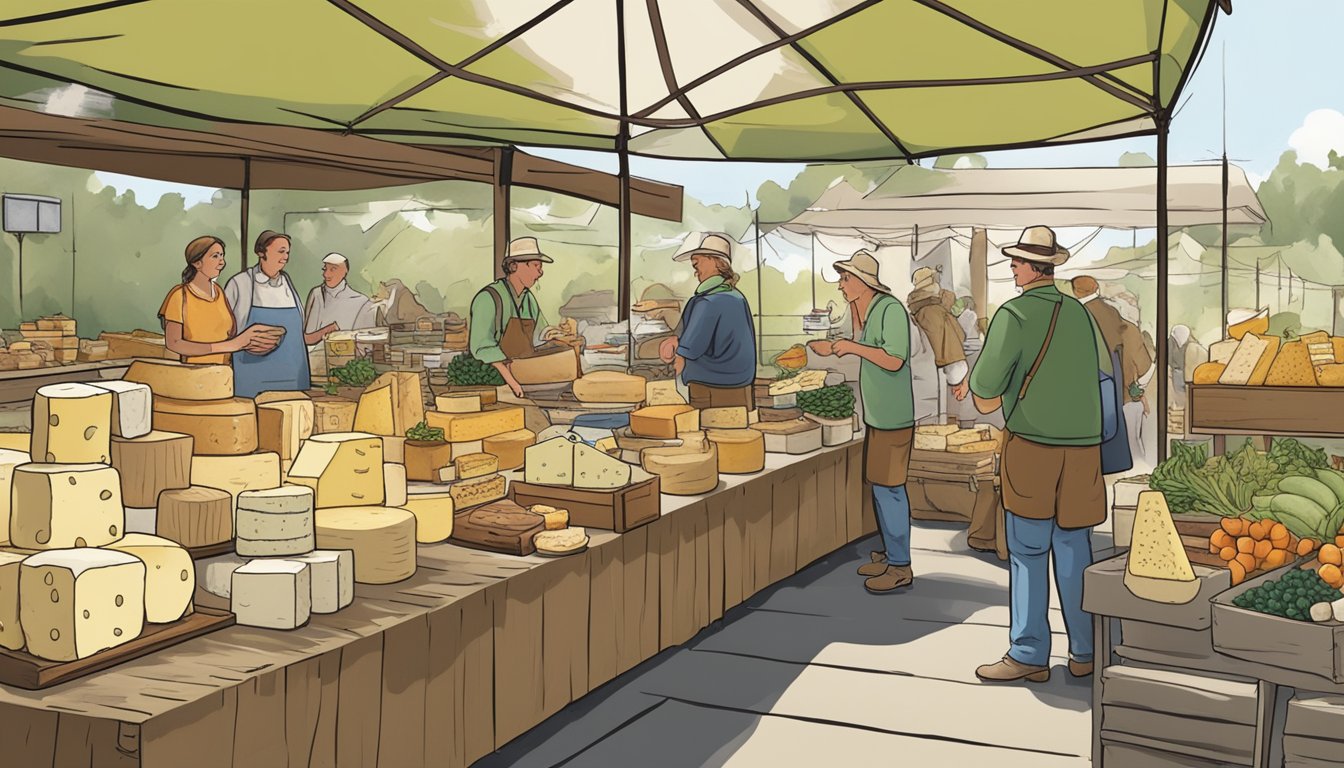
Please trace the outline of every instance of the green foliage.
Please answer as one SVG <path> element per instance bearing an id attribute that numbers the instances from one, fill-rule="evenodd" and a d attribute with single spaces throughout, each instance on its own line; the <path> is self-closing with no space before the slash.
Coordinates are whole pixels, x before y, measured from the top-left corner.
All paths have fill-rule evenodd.
<path id="1" fill-rule="evenodd" d="M 372 363 L 368 358 L 359 357 L 341 366 L 330 369 L 329 375 L 334 382 L 341 386 L 364 387 L 372 383 L 379 376 Z"/>
<path id="2" fill-rule="evenodd" d="M 453 358 L 446 367 L 446 374 L 450 384 L 460 386 L 499 386 L 505 383 L 502 376 L 494 366 L 483 362 L 468 353 Z"/>
<path id="3" fill-rule="evenodd" d="M 855 411 L 855 397 L 852 389 L 844 385 L 835 385 L 797 394 L 797 406 L 806 413 L 828 419 L 846 419 L 852 417 Z"/>
<path id="4" fill-rule="evenodd" d="M 407 431 L 406 436 L 408 439 L 418 441 L 441 442 L 445 440 L 445 434 L 443 428 L 433 427 L 429 427 L 425 421 L 421 421 Z"/>
<path id="5" fill-rule="evenodd" d="M 1205 444 L 1195 445 L 1172 441 L 1170 457 L 1153 470 L 1149 486 L 1164 493 L 1172 514 L 1198 513 L 1225 516 L 1240 516 L 1253 510 L 1252 498 L 1259 493 L 1276 490 L 1281 479 L 1294 476 L 1315 477 L 1315 470 L 1327 466 L 1326 451 L 1308 447 L 1294 439 L 1276 439 L 1268 454 L 1257 451 L 1248 438 L 1241 448 L 1220 457 L 1208 457 Z"/>

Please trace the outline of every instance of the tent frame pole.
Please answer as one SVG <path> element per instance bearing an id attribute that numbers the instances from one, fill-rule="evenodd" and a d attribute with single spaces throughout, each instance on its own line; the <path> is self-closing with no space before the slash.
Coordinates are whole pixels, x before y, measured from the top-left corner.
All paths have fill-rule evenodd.
<path id="1" fill-rule="evenodd" d="M 630 168 L 628 147 L 629 133 L 624 0 L 615 0 L 615 10 L 617 29 L 617 54 L 620 118 L 617 142 L 619 169 L 619 210 L 618 251 L 617 321 L 627 323 L 627 370 L 633 369 L 635 357 L 635 340 L 632 326 L 630 322 L 632 239 Z"/>
<path id="2" fill-rule="evenodd" d="M 1168 412 L 1170 368 L 1169 351 L 1170 328 L 1168 283 L 1169 273 L 1167 192 L 1168 188 L 1168 145 L 1170 116 L 1164 112 L 1157 115 L 1157 146 L 1156 219 L 1157 315 L 1156 324 L 1161 333 L 1160 342 L 1156 344 L 1156 365 L 1158 376 L 1157 409 L 1157 457 L 1159 462 L 1166 460 L 1169 451 L 1168 438 Z M 1189 411 L 1187 402 L 1187 419 Z"/>
<path id="3" fill-rule="evenodd" d="M 494 275 L 496 280 L 505 277 L 504 261 L 511 238 L 511 185 L 514 147 L 495 148 L 493 174 L 494 178 L 493 201 L 493 231 L 495 256 Z"/>
<path id="4" fill-rule="evenodd" d="M 761 249 L 761 235 L 759 215 L 759 205 L 754 213 L 754 240 L 756 279 L 758 295 L 757 320 L 757 355 L 758 361 L 763 351 L 763 337 L 764 302 L 762 268 L 763 255 Z"/>
<path id="5" fill-rule="evenodd" d="M 248 269 L 248 248 L 251 183 L 251 157 L 243 157 L 243 179 L 241 191 L 240 220 L 240 273 Z"/>

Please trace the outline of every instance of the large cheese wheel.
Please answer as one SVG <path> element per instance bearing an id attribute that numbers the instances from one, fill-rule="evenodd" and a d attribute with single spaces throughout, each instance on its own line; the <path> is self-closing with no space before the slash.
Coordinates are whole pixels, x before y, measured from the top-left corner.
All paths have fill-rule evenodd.
<path id="1" fill-rule="evenodd" d="M 232 514 L 233 497 L 225 490 L 200 486 L 193 486 L 188 488 L 164 491 L 158 498 L 156 525 L 156 534 L 176 542 L 185 547 L 203 547 L 222 543 L 231 539 L 233 535 Z"/>
<path id="2" fill-rule="evenodd" d="M 194 439 L 193 452 L 198 455 L 242 455 L 258 450 L 257 411 L 254 401 L 244 398 L 232 398 L 210 401 L 194 401 L 157 397 L 154 402 L 154 429 L 191 435 Z"/>
<path id="3" fill-rule="evenodd" d="M 630 432 L 640 437 L 663 439 L 676 439 L 678 432 L 691 432 L 700 430 L 699 411 L 688 405 L 662 405 L 645 407 L 630 413 Z"/>
<path id="4" fill-rule="evenodd" d="M 191 604 L 195 589 L 195 567 L 189 553 L 176 542 L 159 536 L 137 533 L 130 533 L 116 542 L 106 545 L 108 549 L 127 553 L 142 561 L 146 567 L 145 598 L 146 621 L 150 623 L 170 623 L 182 618 Z"/>
<path id="5" fill-rule="evenodd" d="M 113 396 L 109 392 L 83 384 L 70 383 L 47 385 L 38 389 L 33 401 L 32 416 L 34 429 L 31 440 L 31 454 L 39 461 L 67 463 L 108 463 L 110 454 L 111 419 Z"/>
<path id="6" fill-rule="evenodd" d="M 413 575 L 416 569 L 416 516 L 407 510 L 377 506 L 367 507 L 339 507 L 317 510 L 315 522 L 318 548 L 332 550 L 352 549 L 355 561 L 355 582 L 369 584 L 386 584 L 403 580 Z"/>
<path id="7" fill-rule="evenodd" d="M 706 431 L 707 439 L 716 446 L 718 457 L 718 466 L 720 474 L 749 474 L 763 471 L 765 464 L 765 444 L 763 432 L 751 429 L 737 429 L 719 430 L 715 429 Z"/>
<path id="8" fill-rule="evenodd" d="M 234 394 L 234 382 L 232 368 L 227 365 L 189 365 L 167 360 L 153 360 L 137 359 L 129 367 L 123 378 L 128 381 L 148 384 L 156 398 L 163 397 L 181 400 L 218 400 L 232 398 Z"/>
<path id="9" fill-rule="evenodd" d="M 10 518 L 10 533 L 14 547 L 38 550 L 101 546 L 117 540 L 124 534 L 125 518 L 117 470 L 102 464 L 66 464 L 28 463 L 15 468 L 12 483 L 12 508 Z"/>
<path id="10" fill-rule="evenodd" d="M 140 437 L 132 438 L 113 437 L 111 441 L 111 465 L 119 472 L 124 505 L 131 507 L 151 508 L 156 506 L 160 493 L 169 489 L 182 489 L 190 486 L 193 445 L 193 438 L 189 435 L 156 430 Z"/>
<path id="11" fill-rule="evenodd" d="M 521 468 L 524 464 L 524 453 L 527 448 L 536 444 L 537 440 L 536 433 L 526 429 L 523 429 L 489 437 L 483 438 L 483 452 L 497 457 L 499 470 L 511 470 Z"/>
<path id="12" fill-rule="evenodd" d="M 477 413 L 444 413 L 433 411 L 427 413 L 425 419 L 429 427 L 443 429 L 446 441 L 457 443 L 479 441 L 493 436 L 525 429 L 524 409 L 517 406 L 497 406 Z"/>
<path id="13" fill-rule="evenodd" d="M 267 452 L 236 456 L 197 456 L 193 458 L 191 474 L 192 485 L 218 489 L 228 492 L 235 506 L 238 494 L 243 491 L 276 488 L 281 484 L 279 455 Z"/>
<path id="14" fill-rule="evenodd" d="M 315 435 L 304 444 L 288 472 L 288 479 L 292 483 L 314 489 L 317 508 L 367 505 L 382 505 L 385 498 L 382 443 L 378 436 L 356 432 Z"/>
<path id="15" fill-rule="evenodd" d="M 576 398 L 582 402 L 599 403 L 638 403 L 645 399 L 647 381 L 642 377 L 616 371 L 596 371 L 585 375 L 573 383 L 573 392 Z"/>
<path id="16" fill-rule="evenodd" d="M 709 493 L 717 487 L 719 479 L 717 451 L 711 446 L 707 451 L 694 451 L 677 448 L 648 448 L 641 453 L 641 464 L 644 470 L 660 477 L 660 491 L 665 494 L 688 496 Z"/>

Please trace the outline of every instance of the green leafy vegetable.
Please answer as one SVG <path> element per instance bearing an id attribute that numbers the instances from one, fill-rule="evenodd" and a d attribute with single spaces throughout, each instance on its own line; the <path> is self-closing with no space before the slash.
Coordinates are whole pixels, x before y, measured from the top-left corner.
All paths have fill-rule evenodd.
<path id="1" fill-rule="evenodd" d="M 406 436 L 408 439 L 418 441 L 434 441 L 441 442 L 445 440 L 445 434 L 443 428 L 433 427 L 429 427 L 425 421 L 421 421 L 407 431 Z"/>
<path id="2" fill-rule="evenodd" d="M 361 357 L 330 370 L 329 375 L 334 382 L 339 386 L 364 387 L 371 383 L 377 378 L 378 374 L 371 361 L 367 358 Z"/>
<path id="3" fill-rule="evenodd" d="M 1225 516 L 1239 516 L 1256 510 L 1251 498 L 1265 492 L 1275 493 L 1282 479 L 1295 476 L 1316 477 L 1316 469 L 1325 467 L 1327 462 L 1324 450 L 1310 448 L 1293 439 L 1275 440 L 1269 453 L 1257 451 L 1249 439 L 1241 447 L 1221 457 L 1208 457 L 1205 446 L 1172 442 L 1170 457 L 1153 470 L 1149 486 L 1166 494 L 1170 510 L 1176 514 L 1192 513 Z M 1257 510 L 1256 516 L 1264 517 L 1264 510 Z"/>
<path id="4" fill-rule="evenodd" d="M 798 393 L 796 399 L 798 407 L 807 413 L 826 419 L 846 419 L 852 417 L 855 411 L 855 397 L 852 389 L 844 385 L 836 385 Z"/>
<path id="5" fill-rule="evenodd" d="M 1340 598 L 1340 592 L 1323 581 L 1314 569 L 1294 569 L 1285 574 L 1281 579 L 1266 581 L 1233 598 L 1232 603 L 1239 608 L 1301 621 L 1310 621 L 1310 606 L 1320 602 L 1331 602 Z"/>
<path id="6" fill-rule="evenodd" d="M 483 362 L 468 354 L 462 354 L 452 359 L 446 367 L 446 374 L 450 384 L 458 386 L 499 386 L 504 384 L 503 378 L 497 369 L 492 365 Z"/>

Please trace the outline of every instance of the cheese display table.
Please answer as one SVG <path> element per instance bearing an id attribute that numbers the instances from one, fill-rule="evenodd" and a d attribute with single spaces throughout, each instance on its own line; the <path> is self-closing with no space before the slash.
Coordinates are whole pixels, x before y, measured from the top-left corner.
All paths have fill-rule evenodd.
<path id="1" fill-rule="evenodd" d="M 24 370 L 0 371 L 0 404 L 13 403 L 27 404 L 32 401 L 38 389 L 46 385 L 70 382 L 83 382 L 99 379 L 116 379 L 121 377 L 132 361 L 128 359 L 78 363 Z"/>
<path id="2" fill-rule="evenodd" d="M 862 485 L 862 445 L 854 442 L 801 456 L 768 453 L 764 473 L 746 476 L 723 475 L 717 490 L 702 496 L 662 496 L 659 519 L 622 534 L 592 529 L 588 551 L 564 558 L 512 557 L 440 543 L 418 546 L 418 568 L 411 578 L 391 585 L 358 584 L 354 603 L 337 613 L 312 616 L 308 624 L 287 633 L 237 625 L 36 693 L 0 686 L 0 733 L 6 746 L 6 765 L 216 766 L 238 768 L 267 765 L 462 766 L 488 754 L 570 703 L 668 647 L 684 642 L 760 590 L 876 528 Z M 198 605 L 209 605 L 214 596 L 198 589 Z"/>

